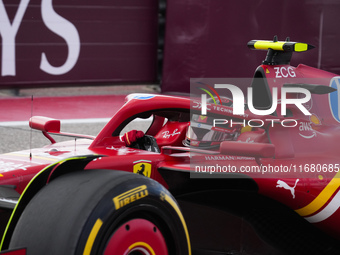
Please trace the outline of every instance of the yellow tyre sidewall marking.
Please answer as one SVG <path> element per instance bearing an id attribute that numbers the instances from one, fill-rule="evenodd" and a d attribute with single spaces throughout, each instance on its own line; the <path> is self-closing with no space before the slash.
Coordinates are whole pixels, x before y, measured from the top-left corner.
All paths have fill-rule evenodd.
<path id="1" fill-rule="evenodd" d="M 181 221 L 184 229 L 185 231 L 187 241 L 188 245 L 188 254 L 191 255 L 191 246 L 190 241 L 189 234 L 186 223 L 185 222 L 184 218 L 179 208 L 175 202 L 169 195 L 165 194 L 163 194 L 164 199 L 174 208 L 180 218 Z"/>
<path id="2" fill-rule="evenodd" d="M 93 245 L 93 244 L 98 233 L 103 223 L 103 221 L 102 220 L 98 218 L 93 227 L 91 231 L 87 241 L 85 247 L 83 254 L 84 255 L 90 255 Z"/>

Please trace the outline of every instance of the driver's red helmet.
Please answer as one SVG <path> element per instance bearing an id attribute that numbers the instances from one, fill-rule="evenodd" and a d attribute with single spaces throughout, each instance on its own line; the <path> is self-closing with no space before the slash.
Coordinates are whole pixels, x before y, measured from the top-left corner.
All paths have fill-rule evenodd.
<path id="1" fill-rule="evenodd" d="M 235 140 L 239 136 L 241 128 L 240 126 L 235 126 L 231 127 L 227 124 L 216 126 L 214 128 L 213 122 L 214 118 L 206 116 L 199 115 L 193 114 L 191 120 L 190 125 L 187 130 L 186 137 L 184 141 L 184 146 L 205 147 L 211 147 L 218 146 L 222 141 Z"/>
<path id="2" fill-rule="evenodd" d="M 222 125 L 213 125 L 214 118 L 208 116 L 204 116 L 196 114 L 193 114 L 191 118 L 190 126 L 188 127 L 185 140 L 183 142 L 184 146 L 205 147 L 218 147 L 222 141 L 235 140 L 240 134 L 241 130 L 241 126 L 235 125 L 232 127 L 226 124 Z M 220 98 L 224 106 L 232 107 L 233 102 L 230 98 L 226 97 L 222 97 L 214 100 L 219 104 Z M 213 102 L 212 97 L 206 101 L 209 103 Z"/>

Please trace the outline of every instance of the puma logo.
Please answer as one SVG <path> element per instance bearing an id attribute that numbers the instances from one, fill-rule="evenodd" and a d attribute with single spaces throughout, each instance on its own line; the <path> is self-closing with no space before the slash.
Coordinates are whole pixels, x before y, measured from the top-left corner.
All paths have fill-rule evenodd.
<path id="1" fill-rule="evenodd" d="M 299 180 L 298 178 L 295 183 L 294 187 L 290 187 L 287 183 L 281 180 L 278 180 L 277 183 L 276 187 L 279 188 L 283 188 L 287 190 L 290 190 L 294 200 L 295 198 L 295 189 Z"/>

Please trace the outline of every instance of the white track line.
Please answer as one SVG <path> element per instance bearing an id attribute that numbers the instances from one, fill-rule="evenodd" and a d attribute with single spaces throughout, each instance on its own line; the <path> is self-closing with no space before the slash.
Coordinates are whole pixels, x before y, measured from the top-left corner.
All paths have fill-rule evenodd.
<path id="1" fill-rule="evenodd" d="M 106 123 L 112 118 L 90 118 L 86 119 L 67 119 L 61 120 L 61 124 L 82 124 L 101 123 Z M 28 121 L 8 121 L 6 122 L 0 122 L 0 126 L 4 127 L 19 126 L 28 126 Z"/>

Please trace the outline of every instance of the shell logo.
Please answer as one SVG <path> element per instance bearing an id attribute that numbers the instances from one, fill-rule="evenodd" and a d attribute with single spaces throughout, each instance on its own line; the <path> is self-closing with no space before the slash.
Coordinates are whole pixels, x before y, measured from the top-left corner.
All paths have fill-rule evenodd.
<path id="1" fill-rule="evenodd" d="M 310 119 L 311 123 L 317 125 L 321 125 L 321 122 L 317 115 L 313 114 L 310 116 Z"/>

